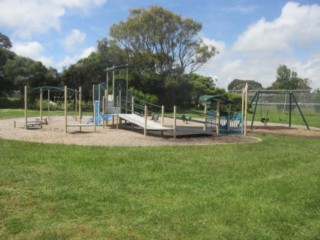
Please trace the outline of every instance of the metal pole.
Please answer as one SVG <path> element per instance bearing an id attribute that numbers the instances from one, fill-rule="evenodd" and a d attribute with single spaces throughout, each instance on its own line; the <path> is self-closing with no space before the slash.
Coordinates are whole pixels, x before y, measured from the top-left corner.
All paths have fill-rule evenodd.
<path id="1" fill-rule="evenodd" d="M 254 97 L 254 99 L 257 98 L 256 101 L 255 108 L 254 109 L 253 116 L 251 124 L 251 129 L 253 129 L 253 125 L 255 118 L 256 111 L 259 98 L 260 94 L 260 90 L 259 93 L 258 91 Z"/>
<path id="2" fill-rule="evenodd" d="M 294 94 L 292 92 L 292 96 L 296 104 L 296 106 L 297 106 L 301 116 L 302 116 L 304 122 L 308 130 L 310 130 L 310 129 L 306 120 L 303 113 L 302 112 L 300 106 L 299 106 Z"/>
<path id="3" fill-rule="evenodd" d="M 289 91 L 289 128 L 291 128 L 291 122 L 292 118 L 291 120 L 292 116 L 292 93 L 293 92 Z"/>

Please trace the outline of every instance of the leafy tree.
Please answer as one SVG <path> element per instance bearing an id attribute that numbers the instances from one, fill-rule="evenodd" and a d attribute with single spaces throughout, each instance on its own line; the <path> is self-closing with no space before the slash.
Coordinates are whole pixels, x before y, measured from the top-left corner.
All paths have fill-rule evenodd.
<path id="1" fill-rule="evenodd" d="M 234 79 L 233 81 L 229 83 L 228 87 L 228 91 L 237 91 L 241 90 L 246 86 L 244 85 L 248 84 L 248 90 L 251 90 L 262 89 L 262 84 L 253 80 L 246 80 Z"/>
<path id="2" fill-rule="evenodd" d="M 5 66 L 8 60 L 10 60 L 14 59 L 16 55 L 11 51 L 7 49 L 3 48 L 0 48 L 0 97 L 9 95 L 13 92 L 14 88 L 14 83 L 8 79 L 8 77 L 5 71 Z"/>
<path id="3" fill-rule="evenodd" d="M 58 84 L 59 81 L 56 70 L 52 69 L 48 70 L 41 62 L 33 60 L 29 58 L 19 56 L 15 56 L 15 58 L 8 60 L 5 65 L 4 68 L 5 73 L 9 81 L 13 83 L 15 89 L 22 90 L 25 85 L 31 88 L 49 85 L 49 83 L 54 83 Z"/>
<path id="4" fill-rule="evenodd" d="M 285 65 L 280 65 L 277 70 L 277 77 L 275 83 L 274 81 L 271 88 L 274 89 L 291 89 L 289 90 L 297 89 L 301 89 L 310 90 L 310 80 L 305 78 L 306 79 L 299 78 L 297 73 L 291 70 Z"/>
<path id="5" fill-rule="evenodd" d="M 107 67 L 105 62 L 101 61 L 100 54 L 95 52 L 94 52 L 86 58 L 81 59 L 75 64 L 70 65 L 68 68 L 64 69 L 61 75 L 62 81 L 65 84 L 69 87 L 77 89 L 82 85 L 83 92 L 83 96 L 84 100 L 88 100 L 92 97 L 92 93 L 91 89 L 93 84 L 97 84 L 105 79 L 105 68 Z"/>
<path id="6" fill-rule="evenodd" d="M 4 48 L 9 49 L 12 47 L 12 44 L 9 38 L 10 37 L 8 37 L 0 32 L 0 48 Z"/>
<path id="7" fill-rule="evenodd" d="M 120 47 L 116 41 L 114 40 L 110 40 L 106 38 L 102 38 L 104 39 L 98 40 L 97 50 L 98 49 L 97 53 L 98 53 L 101 60 L 105 65 L 105 67 L 110 66 L 117 66 L 122 65 L 127 62 L 127 57 L 126 52 L 122 49 Z"/>
<path id="8" fill-rule="evenodd" d="M 191 19 L 183 19 L 179 16 L 161 7 L 153 6 L 148 9 L 134 9 L 130 10 L 130 15 L 126 20 L 113 25 L 110 30 L 110 34 L 117 42 L 127 53 L 127 61 L 133 68 L 134 79 L 138 79 L 142 84 L 135 80 L 133 80 L 134 87 L 142 91 L 158 95 L 160 102 L 168 102 L 177 100 L 177 89 L 187 84 L 184 79 L 184 75 L 187 70 L 192 73 L 198 69 L 212 57 L 218 53 L 214 47 L 206 45 L 197 35 L 201 31 L 202 25 Z"/>

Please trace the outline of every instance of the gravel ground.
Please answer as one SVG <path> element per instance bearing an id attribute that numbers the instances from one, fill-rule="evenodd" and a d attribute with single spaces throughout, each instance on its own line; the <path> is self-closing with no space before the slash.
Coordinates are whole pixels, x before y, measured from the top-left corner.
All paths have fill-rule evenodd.
<path id="1" fill-rule="evenodd" d="M 34 129 L 26 130 L 23 128 L 24 124 L 24 119 L 22 118 L 0 120 L 0 138 L 34 142 L 81 145 L 114 146 L 154 146 L 177 145 L 205 145 L 229 143 L 252 142 L 260 141 L 256 137 L 230 136 L 203 136 L 199 137 L 193 136 L 179 136 L 175 139 L 166 134 L 164 137 L 148 134 L 148 136 L 144 136 L 142 131 L 130 131 L 126 129 L 117 129 L 114 127 L 108 126 L 104 128 L 102 127 L 98 127 L 95 133 L 93 126 L 87 127 L 82 127 L 82 132 L 79 132 L 79 128 L 77 127 L 68 128 L 68 133 L 64 133 L 64 117 L 51 117 L 48 121 L 48 125 L 43 125 L 43 129 Z M 177 124 L 189 127 L 198 127 L 193 123 L 183 123 L 182 121 Z M 76 120 L 72 117 L 68 117 L 68 123 L 74 123 Z M 164 123 L 170 125 L 172 120 L 167 118 Z M 14 129 L 14 122 L 16 122 L 16 126 Z M 32 120 L 30 117 L 28 120 Z"/>

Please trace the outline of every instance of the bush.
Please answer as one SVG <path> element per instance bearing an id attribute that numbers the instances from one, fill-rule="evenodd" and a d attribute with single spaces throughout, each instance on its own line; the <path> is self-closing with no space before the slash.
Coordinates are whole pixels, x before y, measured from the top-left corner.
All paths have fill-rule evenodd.
<path id="1" fill-rule="evenodd" d="M 0 98 L 0 108 L 7 108 L 16 109 L 23 108 L 24 106 L 24 104 L 22 99 L 12 99 L 4 98 Z"/>

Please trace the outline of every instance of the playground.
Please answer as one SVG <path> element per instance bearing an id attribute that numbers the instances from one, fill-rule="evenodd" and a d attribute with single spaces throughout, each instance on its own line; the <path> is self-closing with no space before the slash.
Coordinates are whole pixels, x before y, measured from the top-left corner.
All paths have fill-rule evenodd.
<path id="1" fill-rule="evenodd" d="M 258 140 L 254 137 L 232 136 L 224 136 L 214 137 L 210 136 L 192 137 L 186 136 L 183 131 L 184 136 L 179 136 L 180 132 L 177 133 L 177 138 L 167 137 L 160 137 L 156 134 L 149 134 L 146 136 L 136 131 L 127 131 L 129 130 L 113 127 L 98 127 L 95 133 L 92 127 L 87 127 L 81 132 L 77 131 L 73 131 L 67 134 L 64 131 L 64 116 L 56 116 L 51 118 L 48 125 L 43 125 L 43 129 L 29 130 L 25 130 L 17 126 L 15 129 L 12 122 L 17 121 L 21 121 L 23 118 L 7 119 L 0 120 L 0 138 L 35 142 L 63 144 L 86 145 L 109 146 L 154 146 L 177 145 L 201 145 L 216 144 L 238 142 L 254 142 Z M 181 121 L 181 124 L 185 124 L 189 127 L 198 125 L 195 123 L 190 123 L 186 124 Z M 69 121 L 73 121 L 73 117 L 69 117 Z M 171 121 L 173 120 L 168 118 L 164 121 Z"/>

